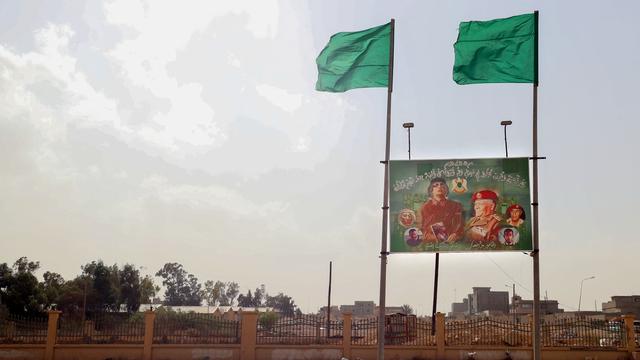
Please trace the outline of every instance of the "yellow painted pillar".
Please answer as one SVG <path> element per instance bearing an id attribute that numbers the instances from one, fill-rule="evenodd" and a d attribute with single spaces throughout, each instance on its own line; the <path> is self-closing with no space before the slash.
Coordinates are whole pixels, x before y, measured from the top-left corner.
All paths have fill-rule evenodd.
<path id="1" fill-rule="evenodd" d="M 45 354 L 45 360 L 54 360 L 54 353 L 57 335 L 58 322 L 61 311 L 48 311 L 48 319 L 47 336 Z"/>
<path id="2" fill-rule="evenodd" d="M 350 359 L 351 357 L 351 349 L 352 327 L 352 313 L 343 313 L 343 357 Z"/>
<path id="3" fill-rule="evenodd" d="M 258 312 L 256 311 L 241 311 L 241 351 L 240 358 L 243 360 L 255 360 L 256 356 L 257 327 Z"/>
<path id="4" fill-rule="evenodd" d="M 154 331 L 154 325 L 155 321 L 156 313 L 152 311 L 146 311 L 144 314 L 145 328 L 144 337 L 143 360 L 152 360 L 152 350 Z"/>
<path id="5" fill-rule="evenodd" d="M 528 346 L 532 346 L 533 342 L 533 337 L 535 330 L 535 325 L 534 321 L 533 314 L 528 314 L 528 322 L 530 326 L 530 335 L 528 339 Z"/>
<path id="6" fill-rule="evenodd" d="M 627 337 L 626 341 L 627 343 L 627 350 L 630 356 L 633 356 L 633 354 L 636 350 L 634 325 L 635 315 L 630 314 L 628 315 L 623 315 L 623 319 Z"/>
<path id="7" fill-rule="evenodd" d="M 436 320 L 435 324 L 436 328 L 435 330 L 436 340 L 437 358 L 441 359 L 445 358 L 445 314 L 438 312 L 436 315 Z"/>

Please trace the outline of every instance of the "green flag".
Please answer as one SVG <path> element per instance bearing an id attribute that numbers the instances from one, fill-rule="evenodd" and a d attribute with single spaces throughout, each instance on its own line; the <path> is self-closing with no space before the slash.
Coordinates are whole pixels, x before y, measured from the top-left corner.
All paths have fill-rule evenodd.
<path id="1" fill-rule="evenodd" d="M 498 19 L 487 21 L 473 21 L 460 23 L 458 38 L 454 45 L 455 55 L 455 61 L 453 69 L 453 79 L 459 85 L 482 83 L 536 83 L 536 18 L 535 14 L 524 14 L 503 19 Z"/>
<path id="2" fill-rule="evenodd" d="M 316 60 L 318 68 L 318 78 L 315 90 L 331 92 L 342 92 L 356 88 L 379 87 L 388 87 L 390 42 L 391 34 L 391 23 L 376 27 L 356 32 L 341 32 L 334 35 L 330 38 L 329 42 L 321 52 Z"/>

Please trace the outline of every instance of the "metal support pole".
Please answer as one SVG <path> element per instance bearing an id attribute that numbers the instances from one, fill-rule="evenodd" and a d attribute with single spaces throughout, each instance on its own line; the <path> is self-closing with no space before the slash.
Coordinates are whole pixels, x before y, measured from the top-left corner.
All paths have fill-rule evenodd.
<path id="1" fill-rule="evenodd" d="M 435 261 L 434 284 L 433 301 L 432 310 L 432 336 L 435 335 L 435 327 L 437 302 L 438 283 L 439 273 L 439 253 L 436 252 L 435 257 Z"/>
<path id="2" fill-rule="evenodd" d="M 533 139 L 532 143 L 533 151 L 533 199 L 532 203 L 533 207 L 533 251 L 531 254 L 533 258 L 533 272 L 534 302 L 533 311 L 534 321 L 533 350 L 534 360 L 541 360 L 541 328 L 540 305 L 540 279 L 539 256 L 539 225 L 538 202 L 538 124 L 537 120 L 538 110 L 538 20 L 539 14 L 537 10 L 534 12 L 535 22 L 534 53 L 534 72 L 533 95 L 533 118 L 532 135 Z"/>
<path id="3" fill-rule="evenodd" d="M 394 28 L 395 20 L 391 18 L 390 27 L 390 41 L 389 64 L 389 75 L 387 99 L 386 139 L 384 169 L 384 183 L 382 228 L 380 261 L 380 287 L 379 302 L 378 335 L 377 339 L 378 343 L 378 352 L 377 360 L 384 360 L 385 325 L 386 281 L 386 269 L 388 252 L 387 247 L 388 223 L 389 197 L 389 171 L 390 149 L 391 110 L 391 98 L 393 87 L 393 71 L 394 49 Z"/>
<path id="4" fill-rule="evenodd" d="M 327 314 L 326 327 L 326 338 L 330 338 L 330 327 L 331 321 L 330 323 L 331 305 L 331 294 L 332 272 L 332 261 L 330 261 L 329 266 L 329 275 L 328 296 Z"/>

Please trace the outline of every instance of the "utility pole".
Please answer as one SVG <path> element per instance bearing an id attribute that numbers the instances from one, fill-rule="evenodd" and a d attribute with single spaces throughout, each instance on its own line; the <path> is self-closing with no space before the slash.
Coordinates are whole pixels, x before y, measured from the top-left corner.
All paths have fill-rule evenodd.
<path id="1" fill-rule="evenodd" d="M 326 327 L 326 338 L 330 338 L 330 326 L 331 300 L 331 292 L 332 272 L 332 261 L 330 261 L 329 266 L 329 275 L 328 296 L 327 314 Z"/>

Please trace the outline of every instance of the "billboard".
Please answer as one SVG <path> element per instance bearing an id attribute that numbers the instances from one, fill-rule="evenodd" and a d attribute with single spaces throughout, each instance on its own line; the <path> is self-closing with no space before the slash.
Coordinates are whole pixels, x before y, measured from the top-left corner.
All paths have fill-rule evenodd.
<path id="1" fill-rule="evenodd" d="M 529 173 L 528 158 L 498 158 L 494 159 L 415 160 L 390 161 L 390 249 L 391 253 L 416 252 L 466 252 L 489 251 L 529 251 L 533 249 L 532 242 Z"/>

